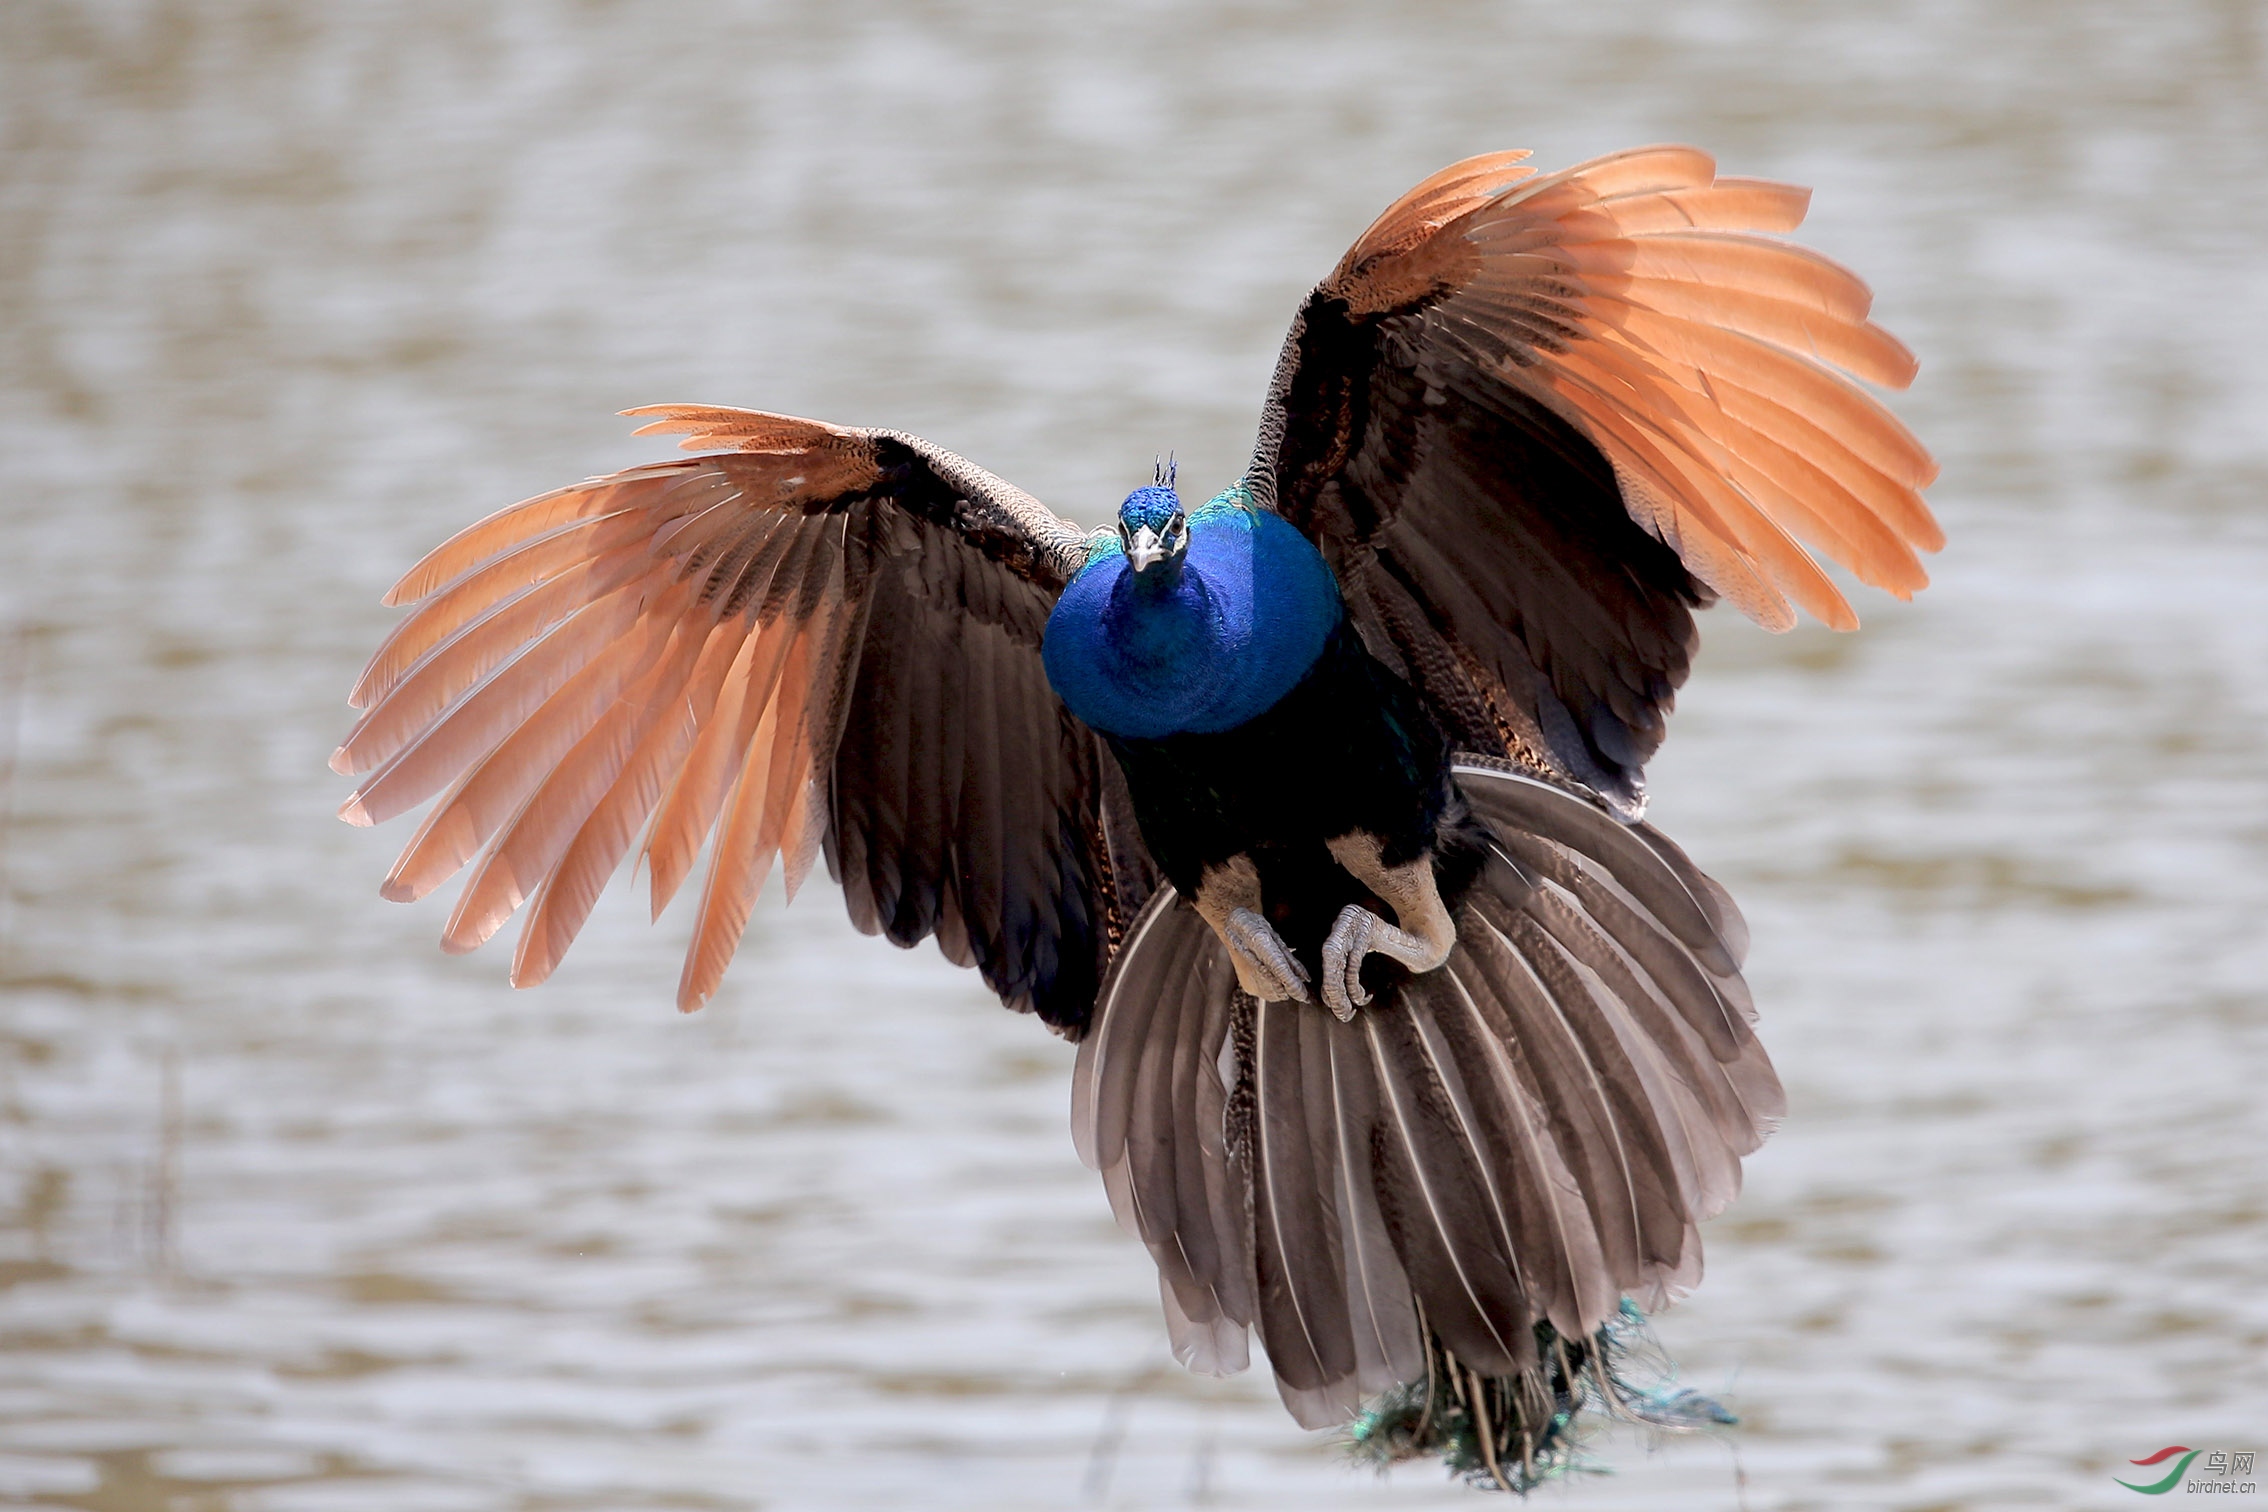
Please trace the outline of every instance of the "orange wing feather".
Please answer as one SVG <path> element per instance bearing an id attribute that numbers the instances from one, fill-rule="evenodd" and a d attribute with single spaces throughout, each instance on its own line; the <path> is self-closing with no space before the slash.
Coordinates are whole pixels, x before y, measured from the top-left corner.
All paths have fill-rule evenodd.
<path id="1" fill-rule="evenodd" d="M 828 828 L 829 762 L 841 733 L 867 593 L 903 594 L 908 550 L 969 554 L 1010 579 L 1035 603 L 1084 547 L 1078 532 L 999 480 L 914 438 L 719 407 L 654 407 L 642 432 L 675 431 L 712 455 L 630 469 L 516 504 L 458 533 L 404 575 L 386 601 L 416 606 L 375 654 L 352 693 L 364 713 L 331 760 L 335 770 L 363 778 L 340 816 L 356 824 L 378 823 L 444 792 L 390 871 L 382 891 L 398 901 L 423 897 L 470 864 L 474 870 L 443 931 L 446 950 L 473 950 L 532 901 L 512 970 L 516 984 L 540 982 L 556 968 L 608 877 L 644 831 L 656 914 L 681 885 L 713 831 L 718 836 L 681 982 L 680 1005 L 691 1009 L 714 993 L 775 859 L 784 859 L 790 893 L 816 861 Z M 1078 772 L 1044 764 L 1053 804 L 1092 804 L 1094 795 L 1060 787 Z M 999 887 L 986 868 L 1016 864 L 1012 845 L 946 885 Z M 877 460 L 887 451 L 919 495 L 899 501 Z M 1012 940 L 993 964 L 1012 981 L 1023 940 Z M 969 955 L 965 929 L 956 921 L 947 949 Z M 906 560 L 885 568 L 875 553 L 886 548 Z"/>
<path id="2" fill-rule="evenodd" d="M 478 857 L 480 861 L 444 928 L 444 949 L 465 952 L 488 940 L 529 897 L 538 898 L 513 966 L 515 983 L 539 982 L 553 970 L 609 874 L 658 804 L 664 820 L 650 829 L 656 912 L 690 866 L 722 808 L 728 817 L 689 955 L 682 1007 L 712 996 L 781 843 L 809 824 L 814 748 L 832 737 L 811 702 L 810 668 L 840 636 L 841 561 L 824 562 L 816 607 L 791 600 L 835 520 L 748 508 L 753 494 L 790 502 L 810 488 L 838 492 L 873 480 L 874 470 L 839 429 L 773 416 L 707 409 L 676 413 L 646 429 L 697 426 L 695 445 L 733 444 L 754 456 L 652 465 L 542 496 L 493 515 L 435 549 L 387 597 L 422 603 L 382 647 L 356 689 L 371 706 L 332 760 L 338 771 L 371 774 L 340 811 L 351 823 L 379 823 L 453 782 L 389 873 L 383 892 L 400 901 L 424 896 Z"/>
<path id="3" fill-rule="evenodd" d="M 1764 626 L 1784 630 L 1795 622 L 1790 598 L 1836 628 L 1855 627 L 1856 614 L 1797 539 L 1902 599 L 1928 582 L 1916 553 L 1939 549 L 1944 536 L 1920 495 L 1936 468 L 1909 431 L 1851 380 L 1904 388 L 1917 371 L 1912 353 L 1868 317 L 1872 294 L 1855 274 L 1816 252 L 1773 237 L 1801 223 L 1809 191 L 1759 180 L 1717 177 L 1711 157 L 1688 146 L 1637 148 L 1538 177 L 1515 165 L 1522 154 L 1491 154 L 1451 166 L 1406 194 L 1364 233 L 1323 288 L 1360 314 L 1400 306 L 1428 287 L 1443 295 L 1429 313 L 1451 334 L 1464 321 L 1516 347 L 1520 359 L 1495 364 L 1501 380 L 1550 405 L 1598 445 L 1615 469 L 1633 516 L 1678 550 L 1692 572 Z"/>

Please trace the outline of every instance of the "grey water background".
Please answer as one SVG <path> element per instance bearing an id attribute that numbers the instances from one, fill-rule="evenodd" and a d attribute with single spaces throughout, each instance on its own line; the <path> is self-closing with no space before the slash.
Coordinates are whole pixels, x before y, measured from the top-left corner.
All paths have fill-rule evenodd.
<path id="1" fill-rule="evenodd" d="M 719 1002 L 690 1019 L 669 1008 L 685 925 L 618 889 L 550 986 L 512 993 L 503 948 L 451 960 L 432 946 L 446 902 L 396 909 L 374 887 L 408 826 L 372 835 L 334 821 L 344 688 L 392 617 L 377 595 L 428 544 L 512 498 L 661 453 L 611 413 L 642 401 L 720 401 L 914 429 L 1095 520 L 1169 448 L 1199 490 L 1238 469 L 1281 332 L 1301 292 L 1394 193 L 1458 155 L 1525 144 L 1548 166 L 1651 139 L 1696 140 L 1726 167 L 1818 186 L 1807 239 L 1861 269 L 1924 371 L 1899 407 L 1945 462 L 1934 498 L 1954 542 L 1914 606 L 1863 597 L 1864 632 L 1766 637 L 1718 612 L 1655 775 L 1656 817 L 1735 891 L 1754 925 L 1753 979 L 1793 1111 L 1710 1236 L 1707 1282 L 1658 1326 L 1683 1375 L 1740 1411 L 1738 1434 L 1603 1443 L 1614 1472 L 1537 1498 L 1591 1509 L 2122 1507 L 2127 1461 L 2170 1444 L 2268 1452 L 2268 759 L 2268 207 L 2263 11 L 2251 3 L 1248 5 L 257 4 L 9 0 L 0 23 L 0 1503 L 86 1511 L 1470 1506 L 1432 1467 L 1375 1480 L 1283 1416 L 1264 1377 L 1196 1381 L 1166 1360 L 1150 1269 L 1069 1147 L 1066 1048 L 939 960 L 856 937 L 824 882 L 785 912 L 767 898 Z"/>

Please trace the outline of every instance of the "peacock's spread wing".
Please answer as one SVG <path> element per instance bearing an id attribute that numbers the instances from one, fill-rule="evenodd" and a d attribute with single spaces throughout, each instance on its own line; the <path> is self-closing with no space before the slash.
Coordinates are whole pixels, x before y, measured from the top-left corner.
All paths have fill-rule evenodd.
<path id="1" fill-rule="evenodd" d="M 1048 688 L 1039 651 L 1050 607 L 1083 556 L 1083 536 L 1029 496 L 967 462 L 910 436 L 725 408 L 654 407 L 645 431 L 692 432 L 685 449 L 732 448 L 595 479 L 515 505 L 459 533 L 410 571 L 385 601 L 418 606 L 376 653 L 351 696 L 366 712 L 332 760 L 337 771 L 365 776 L 341 817 L 376 824 L 447 790 L 385 879 L 387 897 L 418 898 L 478 858 L 443 936 L 446 949 L 471 950 L 532 899 L 512 971 L 521 986 L 549 975 L 641 830 L 657 915 L 684 880 L 712 829 L 717 836 L 678 996 L 693 1008 L 714 993 L 776 855 L 791 893 L 823 849 L 858 927 L 908 946 L 933 933 L 949 959 L 976 967 L 1005 1001 L 1074 1034 L 1083 1029 L 1111 951 L 1155 884 L 1114 763 Z"/>
<path id="2" fill-rule="evenodd" d="M 1927 451 L 1852 378 L 1903 388 L 1916 371 L 1909 351 L 1867 318 L 1871 294 L 1847 269 L 1777 237 L 1803 219 L 1808 190 L 1717 175 L 1710 156 L 1687 146 L 1628 150 L 1539 178 L 1511 151 L 1458 162 L 1409 191 L 1370 227 L 1302 306 L 1279 363 L 1249 482 L 1255 494 L 1319 542 L 1370 648 L 1410 677 L 1461 746 L 1525 758 L 1594 786 L 1628 813 L 1642 803 L 1642 773 L 1695 643 L 1692 609 L 1722 595 L 1763 626 L 1788 629 L 1799 605 L 1838 629 L 1857 621 L 1806 545 L 1903 599 L 1927 582 L 1915 551 L 1937 549 L 1943 536 L 1919 494 L 1936 473 Z"/>

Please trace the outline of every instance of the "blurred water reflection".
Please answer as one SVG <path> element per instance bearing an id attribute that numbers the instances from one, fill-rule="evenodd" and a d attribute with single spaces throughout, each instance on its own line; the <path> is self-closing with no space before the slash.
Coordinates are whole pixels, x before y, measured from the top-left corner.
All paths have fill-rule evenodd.
<path id="1" fill-rule="evenodd" d="M 2263 778 L 2268 367 L 2263 13 L 2246 3 L 1506 5 L 789 6 L 17 0 L 0 10 L 0 626 L 0 972 L 0 1501 L 89 1510 L 1464 1505 L 1427 1470 L 1376 1485 L 1291 1428 L 1263 1381 L 1196 1382 L 1163 1362 L 1151 1274 L 1065 1137 L 1066 1050 L 939 961 L 856 938 L 823 887 L 788 915 L 767 905 L 718 1006 L 687 1021 L 667 1011 L 682 931 L 612 899 L 553 985 L 512 995 L 501 956 L 436 954 L 440 905 L 394 910 L 371 896 L 394 843 L 333 822 L 342 691 L 389 618 L 376 595 L 417 552 L 482 509 L 653 452 L 608 415 L 641 401 L 715 400 L 915 429 L 1092 518 L 1169 447 L 1201 489 L 1234 473 L 1296 296 L 1395 191 L 1454 156 L 1519 143 L 1551 164 L 1654 138 L 1702 141 L 1729 167 L 1819 185 L 1811 236 L 1865 272 L 1925 371 L 1904 410 L 1947 464 L 1936 498 L 1957 545 L 1917 606 L 1862 601 L 1863 635 L 1762 637 L 1720 615 L 1655 781 L 1658 818 L 1737 891 L 1756 925 L 1755 984 L 1795 1110 L 1712 1241 L 1710 1281 L 1661 1328 L 1694 1383 L 1729 1394 L 1748 1422 L 1735 1440 L 1610 1446 L 1618 1474 L 1572 1493 L 1588 1508 L 2115 1506 L 2123 1462 L 2168 1443 L 2265 1448 L 2268 824 Z"/>

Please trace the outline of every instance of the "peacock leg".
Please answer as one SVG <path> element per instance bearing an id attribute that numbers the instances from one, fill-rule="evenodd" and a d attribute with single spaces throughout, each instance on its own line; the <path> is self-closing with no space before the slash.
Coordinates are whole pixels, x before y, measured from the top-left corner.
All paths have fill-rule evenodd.
<path id="1" fill-rule="evenodd" d="M 1455 943 L 1455 925 L 1440 897 L 1428 855 L 1396 868 L 1383 865 L 1379 838 L 1356 830 L 1327 843 L 1332 855 L 1346 870 L 1394 909 L 1400 928 L 1359 905 L 1349 904 L 1341 911 L 1322 949 L 1322 999 L 1343 1022 L 1352 1018 L 1355 1008 L 1371 1001 L 1359 980 L 1363 957 L 1372 952 L 1383 954 L 1418 974 L 1436 969 L 1446 961 Z"/>
<path id="2" fill-rule="evenodd" d="M 1309 1001 L 1308 973 L 1260 913 L 1262 894 L 1258 871 L 1248 856 L 1238 856 L 1204 871 L 1195 901 L 1198 911 L 1227 947 L 1243 991 L 1262 1001 Z"/>

